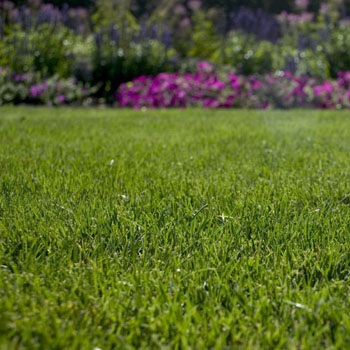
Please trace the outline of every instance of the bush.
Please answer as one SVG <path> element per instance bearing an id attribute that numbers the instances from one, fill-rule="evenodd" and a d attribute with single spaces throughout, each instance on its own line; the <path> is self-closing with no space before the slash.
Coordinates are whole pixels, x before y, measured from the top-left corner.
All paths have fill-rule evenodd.
<path id="1" fill-rule="evenodd" d="M 35 104 L 54 105 L 75 104 L 84 105 L 92 102 L 90 97 L 96 89 L 82 85 L 73 78 L 62 79 L 57 76 L 53 76 L 48 79 L 41 79 L 39 74 L 31 73 L 26 73 L 22 74 L 14 73 L 9 69 L 4 67 L 0 67 L 0 105 L 9 104 L 17 104 L 24 103 Z"/>
<path id="2" fill-rule="evenodd" d="M 194 26 L 192 34 L 192 41 L 191 48 L 188 53 L 190 57 L 198 57 L 202 59 L 220 61 L 220 41 L 222 41 L 217 34 L 214 26 L 212 22 L 206 18 L 205 12 L 201 11 L 197 11 L 193 17 L 194 22 Z"/>
<path id="3" fill-rule="evenodd" d="M 217 73 L 212 65 L 206 62 L 200 62 L 197 67 L 197 72 L 180 74 L 178 73 L 161 73 L 154 77 L 140 77 L 131 82 L 121 85 L 116 94 L 117 100 L 122 107 L 126 107 L 141 108 L 146 107 L 153 108 L 186 107 L 225 108 L 234 107 L 263 107 L 260 101 L 252 92 L 259 88 L 261 83 L 254 77 L 248 78 L 240 77 L 233 73 L 229 73 L 222 76 Z"/>
<path id="4" fill-rule="evenodd" d="M 66 6 L 58 8 L 50 4 L 40 4 L 40 0 L 18 7 L 7 1 L 0 5 L 0 11 L 5 12 L 0 24 L 0 66 L 7 66 L 12 71 L 21 74 L 30 73 L 37 81 L 75 77 L 78 81 L 91 86 L 98 86 L 94 96 L 108 103 L 114 103 L 113 94 L 121 84 L 142 76 L 157 76 L 161 73 L 179 72 L 177 79 L 170 74 L 169 79 L 184 86 L 179 82 L 187 72 L 186 78 L 191 85 L 195 80 L 206 91 L 205 83 L 190 74 L 197 74 L 195 66 L 203 59 L 236 73 L 242 86 L 240 97 L 235 95 L 235 106 L 241 104 L 240 98 L 248 93 L 247 105 L 255 106 L 255 102 L 249 98 L 250 80 L 242 76 L 263 75 L 261 94 L 269 85 L 274 99 L 268 99 L 270 104 L 283 108 L 294 106 L 296 102 L 289 96 L 287 100 L 280 99 L 274 84 L 284 89 L 286 84 L 281 76 L 272 73 L 283 71 L 292 73 L 291 88 L 297 83 L 293 78 L 303 76 L 318 78 L 320 82 L 336 78 L 340 71 L 350 71 L 350 22 L 338 21 L 339 11 L 336 5 L 330 14 L 322 10 L 317 14 L 305 12 L 305 1 L 298 14 L 285 12 L 273 18 L 260 11 L 253 11 L 243 8 L 231 14 L 200 9 L 200 2 L 191 2 L 187 5 L 171 3 L 144 22 L 138 22 L 132 14 L 130 1 L 119 2 L 100 1 L 91 18 L 87 10 L 70 9 Z M 9 80 L 1 85 L 2 100 L 23 101 L 21 82 Z M 232 22 L 222 26 L 213 24 L 221 15 Z M 228 78 L 226 73 L 218 76 L 225 83 Z M 213 77 L 208 77 L 210 86 Z M 334 87 L 333 91 L 336 95 L 338 90 Z M 225 34 L 230 28 L 235 30 Z M 15 92 L 13 83 L 19 90 Z M 51 101 L 52 97 L 42 97 Z M 226 104 L 220 100 L 218 105 Z M 265 38 L 271 41 L 258 40 Z"/>
<path id="5" fill-rule="evenodd" d="M 326 55 L 329 63 L 331 76 L 336 77 L 339 71 L 350 70 L 350 23 L 345 22 L 338 27 L 333 30 L 329 33 L 329 40 L 326 45 Z"/>
<path id="6" fill-rule="evenodd" d="M 75 61 L 75 57 L 73 53 L 73 49 L 76 38 L 66 27 L 58 27 L 48 24 L 44 24 L 36 29 L 33 28 L 26 31 L 18 27 L 7 35 L 0 44 L 0 65 L 10 67 L 11 70 L 23 73 L 31 71 L 39 72 L 42 76 L 47 77 L 57 74 L 63 77 L 71 76 Z"/>
<path id="7" fill-rule="evenodd" d="M 122 83 L 143 75 L 155 75 L 163 71 L 175 70 L 177 67 L 172 59 L 174 58 L 172 50 L 167 50 L 166 46 L 157 39 L 139 40 L 131 40 L 125 44 L 121 44 L 117 27 L 111 26 L 109 30 L 105 30 L 95 35 L 95 46 L 93 56 L 93 83 L 102 83 L 98 93 L 107 98 L 112 95 L 112 92 Z"/>
<path id="8" fill-rule="evenodd" d="M 323 48 L 322 46 L 315 50 L 308 48 L 300 50 L 292 46 L 285 45 L 281 45 L 275 48 L 273 59 L 273 71 L 289 71 L 296 75 L 304 75 L 325 79 L 330 76 L 330 66 Z"/>
<path id="9" fill-rule="evenodd" d="M 173 74 L 161 73 L 154 77 L 140 77 L 128 83 L 121 85 L 116 94 L 117 103 L 122 107 L 146 108 L 192 107 L 223 108 L 239 107 L 244 108 L 292 108 L 296 107 L 319 108 L 350 108 L 350 72 L 340 72 L 337 81 L 319 80 L 305 76 L 296 76 L 288 72 L 271 73 L 261 76 L 240 76 L 230 72 L 222 75 L 217 73 L 212 65 L 205 62 L 200 62 L 196 73 Z"/>
<path id="10" fill-rule="evenodd" d="M 238 73 L 245 75 L 249 75 L 257 73 L 263 73 L 270 72 L 274 69 L 273 64 L 273 54 L 275 49 L 273 43 L 266 41 L 257 41 L 253 35 L 245 34 L 241 32 L 231 32 L 228 37 L 225 44 L 223 59 L 223 64 L 228 64 L 235 68 Z"/>
<path id="11" fill-rule="evenodd" d="M 8 68 L 2 67 L 0 65 L 0 105 L 9 104 L 16 104 L 22 101 L 25 101 L 28 94 L 28 87 L 26 83 L 27 79 L 27 74 L 20 74 L 16 75 L 12 74 Z"/>

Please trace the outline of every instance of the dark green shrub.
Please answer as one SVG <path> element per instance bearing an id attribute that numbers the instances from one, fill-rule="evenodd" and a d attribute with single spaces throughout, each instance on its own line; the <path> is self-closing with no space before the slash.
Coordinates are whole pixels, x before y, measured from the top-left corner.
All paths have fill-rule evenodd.
<path id="1" fill-rule="evenodd" d="M 330 74 L 330 68 L 324 50 L 323 46 L 319 45 L 315 50 L 308 48 L 301 50 L 289 45 L 281 45 L 275 47 L 273 62 L 274 71 L 288 71 L 298 75 L 306 75 L 321 78 L 328 78 Z"/>
<path id="2" fill-rule="evenodd" d="M 216 32 L 216 30 L 213 23 L 208 19 L 203 11 L 199 11 L 194 14 L 193 19 L 194 25 L 192 33 L 192 39 L 191 48 L 189 51 L 189 56 L 198 58 L 202 59 L 213 60 L 220 60 L 220 44 L 222 41 Z"/>
<path id="3" fill-rule="evenodd" d="M 176 66 L 174 62 L 174 51 L 168 49 L 158 39 L 149 39 L 132 41 L 132 38 L 125 44 L 120 43 L 117 31 L 115 33 L 111 30 L 98 33 L 95 37 L 95 46 L 93 54 L 92 67 L 92 82 L 101 85 L 98 94 L 104 97 L 112 97 L 111 92 L 115 91 L 120 84 L 124 82 L 129 81 L 136 77 L 144 75 L 155 75 L 161 72 L 175 70 Z"/>
<path id="4" fill-rule="evenodd" d="M 329 63 L 331 76 L 336 77 L 338 71 L 350 70 L 350 23 L 345 23 L 336 28 L 329 32 L 329 40 L 326 46 L 326 55 Z"/>
<path id="5" fill-rule="evenodd" d="M 24 73 L 22 72 L 34 71 L 39 72 L 46 77 L 56 74 L 65 77 L 70 75 L 75 62 L 74 51 L 74 45 L 75 37 L 66 27 L 59 27 L 47 24 L 44 24 L 39 27 L 30 29 L 26 31 L 20 28 L 14 29 L 4 38 L 0 45 L 0 65 L 7 66 L 14 71 Z"/>
<path id="6" fill-rule="evenodd" d="M 227 39 L 224 48 L 223 63 L 233 66 L 239 73 L 246 75 L 270 72 L 273 70 L 273 58 L 274 46 L 272 43 L 265 41 L 257 41 L 254 36 L 245 34 L 240 32 L 231 32 Z"/>

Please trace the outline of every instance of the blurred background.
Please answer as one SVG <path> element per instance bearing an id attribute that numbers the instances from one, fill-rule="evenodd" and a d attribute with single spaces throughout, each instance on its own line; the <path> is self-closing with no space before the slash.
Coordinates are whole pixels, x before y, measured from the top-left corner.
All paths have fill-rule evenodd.
<path id="1" fill-rule="evenodd" d="M 1 0 L 0 5 L 0 66 L 17 74 L 17 80 L 26 80 L 24 74 L 30 74 L 37 79 L 53 77 L 57 79 L 71 79 L 94 89 L 93 96 L 109 101 L 120 84 L 144 75 L 155 75 L 161 72 L 194 72 L 198 63 L 204 60 L 210 62 L 221 70 L 232 71 L 242 75 L 263 74 L 271 72 L 288 71 L 295 75 L 304 75 L 322 79 L 335 78 L 340 71 L 350 70 L 350 0 L 287 0 L 283 1 L 265 0 L 58 0 L 49 1 L 33 0 L 11 1 Z"/>

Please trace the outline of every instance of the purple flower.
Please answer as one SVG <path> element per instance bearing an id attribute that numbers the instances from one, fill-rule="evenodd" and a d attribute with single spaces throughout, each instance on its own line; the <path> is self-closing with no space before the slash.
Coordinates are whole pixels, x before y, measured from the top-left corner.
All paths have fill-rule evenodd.
<path id="1" fill-rule="evenodd" d="M 29 92 L 30 90 L 30 95 L 31 97 L 35 97 L 35 98 L 40 96 L 41 95 L 41 91 L 38 85 L 33 85 L 35 86 L 31 86 Z"/>
<path id="2" fill-rule="evenodd" d="M 21 75 L 16 73 L 12 75 L 12 77 L 14 81 L 19 82 L 17 81 L 21 81 Z"/>
<path id="3" fill-rule="evenodd" d="M 39 84 L 31 86 L 29 92 L 31 97 L 36 98 L 41 96 L 43 92 L 47 91 L 48 87 L 49 86 L 45 83 L 40 83 L 42 84 Z"/>
<path id="4" fill-rule="evenodd" d="M 61 104 L 65 103 L 66 99 L 65 95 L 62 94 L 58 96 L 57 99 L 58 103 Z"/>

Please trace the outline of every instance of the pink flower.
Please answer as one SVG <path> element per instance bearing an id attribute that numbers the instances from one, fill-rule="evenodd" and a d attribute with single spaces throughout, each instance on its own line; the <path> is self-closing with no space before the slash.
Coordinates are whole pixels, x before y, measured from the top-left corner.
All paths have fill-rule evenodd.
<path id="1" fill-rule="evenodd" d="M 201 0 L 191 0 L 188 2 L 188 6 L 192 11 L 196 11 L 200 9 L 201 5 Z"/>
<path id="2" fill-rule="evenodd" d="M 295 0 L 294 2 L 297 9 L 302 10 L 300 11 L 305 11 L 307 8 L 309 4 L 309 0 Z"/>
<path id="3" fill-rule="evenodd" d="M 250 82 L 251 86 L 253 90 L 258 90 L 262 85 L 262 83 L 254 78 L 252 78 Z"/>
<path id="4" fill-rule="evenodd" d="M 269 102 L 267 101 L 265 101 L 261 103 L 260 107 L 261 109 L 265 109 L 269 107 Z"/>
<path id="5" fill-rule="evenodd" d="M 323 2 L 324 3 L 321 3 L 319 11 L 322 15 L 327 15 L 329 12 L 329 6 L 328 4 Z"/>
<path id="6" fill-rule="evenodd" d="M 215 108 L 219 106 L 219 104 L 216 100 L 207 98 L 205 98 L 203 102 L 203 107 L 211 108 Z"/>
<path id="7" fill-rule="evenodd" d="M 240 88 L 239 77 L 233 73 L 229 73 L 228 76 L 230 80 L 231 86 L 233 90 L 236 90 Z"/>
<path id="8" fill-rule="evenodd" d="M 214 68 L 215 67 L 211 64 L 205 61 L 202 61 L 197 64 L 197 71 L 201 73 L 209 73 L 213 72 Z"/>
<path id="9" fill-rule="evenodd" d="M 338 76 L 337 81 L 338 85 L 344 88 L 349 88 L 350 86 L 350 71 L 340 71 L 339 73 L 338 71 Z"/>
<path id="10" fill-rule="evenodd" d="M 313 88 L 314 92 L 316 96 L 320 96 L 324 94 L 324 93 L 329 94 L 331 94 L 333 90 L 333 86 L 329 81 L 325 81 L 325 82 L 319 85 L 315 85 Z"/>
<path id="11" fill-rule="evenodd" d="M 333 90 L 333 86 L 329 81 L 325 81 L 323 84 L 323 86 L 324 90 L 328 93 L 331 93 Z"/>

